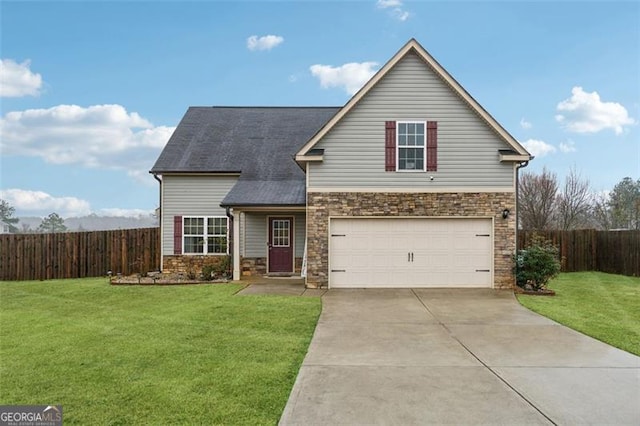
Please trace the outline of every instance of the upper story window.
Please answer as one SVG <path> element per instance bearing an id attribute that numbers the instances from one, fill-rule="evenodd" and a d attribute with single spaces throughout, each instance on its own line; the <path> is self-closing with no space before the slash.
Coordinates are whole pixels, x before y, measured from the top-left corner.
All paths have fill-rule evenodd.
<path id="1" fill-rule="evenodd" d="M 407 121 L 405 122 L 397 121 L 397 169 L 399 171 L 425 171 L 426 147 L 426 134 L 425 130 L 426 126 L 425 122 L 421 121 L 411 122 Z"/>
<path id="2" fill-rule="evenodd" d="M 228 226 L 227 222 L 228 218 L 224 216 L 218 217 L 183 217 L 183 253 L 188 254 L 228 254 Z"/>

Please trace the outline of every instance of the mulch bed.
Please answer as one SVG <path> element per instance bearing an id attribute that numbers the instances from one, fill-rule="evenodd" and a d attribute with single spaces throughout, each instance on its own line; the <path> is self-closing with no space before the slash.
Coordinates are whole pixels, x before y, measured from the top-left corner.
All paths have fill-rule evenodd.
<path id="1" fill-rule="evenodd" d="M 226 279 L 204 280 L 198 280 L 190 279 L 183 274 L 167 274 L 158 273 L 146 276 L 138 276 L 137 274 L 126 276 L 114 276 L 110 277 L 110 285 L 181 285 L 206 284 L 217 284 L 230 282 Z"/>
<path id="2" fill-rule="evenodd" d="M 518 294 L 532 295 L 541 296 L 554 296 L 556 295 L 555 291 L 550 289 L 530 290 L 526 290 L 520 287 L 516 287 L 514 291 Z"/>

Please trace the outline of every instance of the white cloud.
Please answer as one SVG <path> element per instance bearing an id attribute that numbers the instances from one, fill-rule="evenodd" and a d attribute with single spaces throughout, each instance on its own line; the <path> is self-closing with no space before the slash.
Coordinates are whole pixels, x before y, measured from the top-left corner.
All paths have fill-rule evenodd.
<path id="1" fill-rule="evenodd" d="M 268 35 L 260 37 L 253 35 L 247 38 L 247 48 L 252 51 L 259 50 L 270 50 L 275 47 L 284 42 L 284 38 L 280 36 L 274 35 Z"/>
<path id="2" fill-rule="evenodd" d="M 403 4 L 401 0 L 378 0 L 376 4 L 378 8 L 383 9 L 390 9 L 389 14 L 396 19 L 402 21 L 406 21 L 412 14 L 403 8 Z"/>
<path id="3" fill-rule="evenodd" d="M 528 121 L 523 118 L 521 118 L 520 122 L 520 126 L 524 129 L 530 129 L 533 127 L 531 122 Z"/>
<path id="4" fill-rule="evenodd" d="M 411 15 L 409 12 L 400 8 L 396 8 L 392 10 L 391 15 L 395 18 L 403 22 L 407 20 Z"/>
<path id="5" fill-rule="evenodd" d="M 86 216 L 92 214 L 109 217 L 147 217 L 152 214 L 154 214 L 154 210 L 136 209 L 108 208 L 104 208 L 97 211 L 92 210 L 89 202 L 85 200 L 70 196 L 65 196 L 57 197 L 42 191 L 37 191 L 12 188 L 13 189 L 0 190 L 0 198 L 7 201 L 10 205 L 16 209 L 16 216 L 35 216 L 44 217 L 54 212 L 65 218 Z"/>
<path id="6" fill-rule="evenodd" d="M 620 104 L 615 102 L 602 102 L 598 93 L 594 91 L 590 93 L 584 91 L 582 87 L 575 86 L 572 90 L 572 96 L 558 103 L 557 107 L 557 111 L 562 113 L 555 116 L 557 121 L 565 126 L 569 131 L 579 133 L 595 133 L 605 129 L 613 129 L 616 134 L 620 134 L 624 131 L 624 126 L 632 125 L 637 122 L 628 115 L 626 108 Z"/>
<path id="7" fill-rule="evenodd" d="M 400 0 L 378 0 L 377 2 L 377 6 L 381 8 L 383 8 L 398 7 L 402 5 L 402 1 Z"/>
<path id="8" fill-rule="evenodd" d="M 90 204 L 88 201 L 69 196 L 56 197 L 44 192 L 19 189 L 7 189 L 5 190 L 0 190 L 0 198 L 5 200 L 23 215 L 28 215 L 45 216 L 53 212 L 58 213 L 61 217 L 81 216 L 86 215 L 91 213 Z"/>
<path id="9" fill-rule="evenodd" d="M 12 97 L 35 96 L 39 95 L 42 84 L 42 78 L 40 74 L 34 73 L 30 70 L 30 61 L 26 61 L 18 63 L 10 59 L 0 59 L 0 97 Z"/>
<path id="10" fill-rule="evenodd" d="M 556 152 L 556 148 L 554 146 L 547 143 L 541 140 L 529 139 L 521 144 L 526 148 L 528 152 L 537 157 L 543 157 L 548 154 Z"/>
<path id="11" fill-rule="evenodd" d="M 0 145 L 3 155 L 18 155 L 39 157 L 51 164 L 77 164 L 89 167 L 126 170 L 130 176 L 137 178 L 144 176 L 149 181 L 148 171 L 173 132 L 175 127 L 155 126 L 135 112 L 128 113 L 125 108 L 119 105 L 96 105 L 85 108 L 75 105 L 60 105 L 47 109 L 38 109 L 10 112 L 0 119 Z"/>
<path id="12" fill-rule="evenodd" d="M 571 140 L 567 140 L 567 142 L 562 142 L 559 144 L 559 148 L 561 152 L 566 153 L 575 152 L 578 150 L 575 146 L 575 142 Z"/>
<path id="13" fill-rule="evenodd" d="M 310 67 L 311 74 L 319 79 L 320 83 L 323 88 L 339 87 L 343 87 L 349 95 L 353 95 L 374 75 L 378 64 L 375 62 L 363 62 L 361 63 L 349 63 L 336 67 L 325 65 L 317 64 Z"/>

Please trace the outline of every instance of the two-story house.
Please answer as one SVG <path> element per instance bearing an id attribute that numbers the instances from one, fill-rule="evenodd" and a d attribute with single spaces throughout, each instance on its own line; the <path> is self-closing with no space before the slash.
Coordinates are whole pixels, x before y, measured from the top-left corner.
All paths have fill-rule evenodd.
<path id="1" fill-rule="evenodd" d="M 228 254 L 232 259 L 234 280 L 249 274 L 305 274 L 307 287 L 475 287 L 508 288 L 513 286 L 512 261 L 516 240 L 516 185 L 518 168 L 533 158 L 417 41 L 411 39 L 343 107 L 190 107 L 150 172 L 161 182 L 162 271 L 176 271 L 217 261 Z"/>

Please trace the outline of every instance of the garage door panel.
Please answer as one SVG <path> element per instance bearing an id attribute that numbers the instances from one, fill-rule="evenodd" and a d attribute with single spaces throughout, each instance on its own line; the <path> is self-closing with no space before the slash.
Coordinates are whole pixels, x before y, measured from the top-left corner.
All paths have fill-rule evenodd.
<path id="1" fill-rule="evenodd" d="M 330 263 L 330 286 L 335 287 L 491 287 L 493 262 L 492 255 L 492 223 L 490 219 L 416 219 L 400 218 L 396 219 L 376 218 L 337 218 L 331 220 Z"/>

